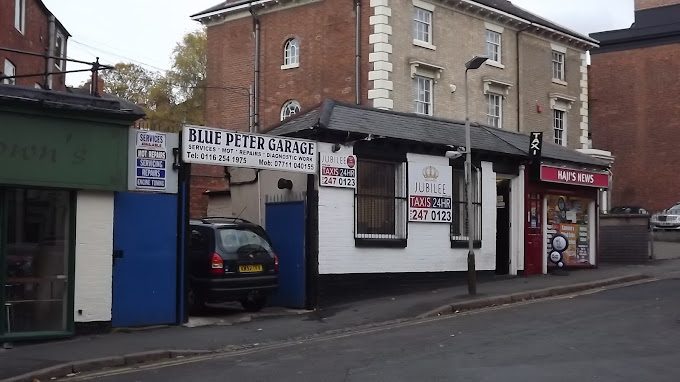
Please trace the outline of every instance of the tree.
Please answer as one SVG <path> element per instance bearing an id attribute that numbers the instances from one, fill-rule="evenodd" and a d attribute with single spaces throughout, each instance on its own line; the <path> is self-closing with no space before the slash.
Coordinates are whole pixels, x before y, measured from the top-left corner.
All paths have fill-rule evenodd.
<path id="1" fill-rule="evenodd" d="M 103 71 L 101 77 L 104 81 L 104 92 L 138 104 L 146 109 L 148 122 L 153 127 L 157 126 L 164 130 L 178 130 L 183 123 L 203 125 L 206 70 L 207 59 L 206 54 L 207 37 L 204 28 L 185 35 L 181 42 L 177 43 L 172 54 L 172 68 L 164 74 L 152 71 L 133 63 L 117 63 L 114 70 Z"/>
<path id="2" fill-rule="evenodd" d="M 206 53 L 207 39 L 205 29 L 201 29 L 185 35 L 181 43 L 177 43 L 173 51 L 173 61 L 172 68 L 167 74 L 167 79 L 171 82 L 176 93 L 178 104 L 177 112 L 183 115 L 186 123 L 197 124 L 202 125 L 204 120 L 206 75 L 207 57 Z"/>
<path id="3" fill-rule="evenodd" d="M 104 92 L 108 94 L 114 95 L 125 100 L 145 106 L 149 103 L 149 87 L 159 78 L 158 74 L 133 63 L 121 63 L 115 65 L 113 70 L 106 70 L 100 73 L 104 83 Z"/>

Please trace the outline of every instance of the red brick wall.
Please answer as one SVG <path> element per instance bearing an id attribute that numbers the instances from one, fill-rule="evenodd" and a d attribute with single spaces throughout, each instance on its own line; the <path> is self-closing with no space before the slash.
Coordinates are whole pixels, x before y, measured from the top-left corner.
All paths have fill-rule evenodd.
<path id="1" fill-rule="evenodd" d="M 5 0 L 0 8 L 0 46 L 15 49 L 44 54 L 48 43 L 48 32 L 49 28 L 47 16 L 37 0 L 26 0 L 25 34 L 21 34 L 14 26 L 14 1 Z M 4 69 L 5 59 L 9 59 L 16 67 L 16 75 L 44 73 L 44 58 L 8 52 L 0 51 L 0 71 Z M 45 77 L 40 76 L 17 79 L 17 85 L 33 86 L 36 82 L 42 85 Z M 64 75 L 53 76 L 53 90 L 65 90 Z"/>
<path id="2" fill-rule="evenodd" d="M 611 151 L 614 156 L 612 200 L 614 205 L 633 204 L 642 206 L 652 211 L 658 211 L 680 201 L 680 180 L 677 176 L 678 144 L 678 132 L 680 128 L 680 110 L 676 97 L 668 89 L 680 89 L 680 45 L 675 44 L 625 51 L 593 54 L 591 60 L 590 92 L 591 128 L 594 147 Z"/>
<path id="3" fill-rule="evenodd" d="M 200 165 L 192 164 L 191 169 L 190 196 L 190 217 L 195 218 L 202 217 L 207 215 L 208 197 L 204 192 L 210 190 L 225 190 L 228 186 L 228 180 L 225 174 L 225 168 L 220 166 L 214 166 Z"/>
<path id="4" fill-rule="evenodd" d="M 635 0 L 634 3 L 635 11 L 666 6 L 680 4 L 680 0 Z"/>
<path id="5" fill-rule="evenodd" d="M 312 107 L 328 97 L 354 103 L 354 39 L 355 27 L 354 8 L 352 2 L 325 1 L 319 2 L 260 15 L 261 62 L 260 89 L 260 131 L 267 131 L 273 126 L 279 123 L 281 106 L 289 99 L 295 99 L 299 101 L 303 109 Z M 209 89 L 207 99 L 206 124 L 241 130 L 246 130 L 248 125 L 248 97 L 243 95 L 253 83 L 254 48 L 253 21 L 251 16 L 208 27 L 208 66 L 207 73 Z M 300 41 L 300 68 L 282 70 L 284 42 L 290 37 L 297 37 Z M 368 44 L 368 13 L 362 34 L 365 45 L 362 59 L 366 67 L 362 87 L 367 86 Z M 364 7 L 364 14 L 369 5 L 366 0 Z M 224 87 L 245 89 L 220 89 Z"/>
<path id="6" fill-rule="evenodd" d="M 296 99 L 304 110 L 313 107 L 328 98 L 355 103 L 355 18 L 353 1 L 324 0 L 319 2 L 260 15 L 260 95 L 259 120 L 260 132 L 266 132 L 279 123 L 281 107 L 287 100 Z M 253 20 L 251 16 L 208 27 L 206 125 L 248 132 L 249 114 L 248 87 L 254 84 L 254 45 Z M 221 167 L 203 166 L 192 166 L 197 170 L 192 172 L 192 216 L 205 215 L 208 200 L 202 193 L 208 189 L 225 189 L 227 182 L 216 179 L 221 176 L 224 180 L 224 171 Z M 362 103 L 367 103 L 369 61 L 368 57 L 369 51 L 368 39 L 371 29 L 368 21 L 370 14 L 369 1 L 362 0 L 361 53 L 361 93 Z M 300 42 L 300 67 L 292 69 L 282 70 L 284 45 L 287 39 L 297 37 Z"/>

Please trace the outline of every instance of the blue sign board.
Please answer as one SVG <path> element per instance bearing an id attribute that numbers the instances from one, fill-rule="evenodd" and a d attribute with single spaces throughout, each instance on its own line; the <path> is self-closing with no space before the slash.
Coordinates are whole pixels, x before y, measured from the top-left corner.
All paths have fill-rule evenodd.
<path id="1" fill-rule="evenodd" d="M 141 190 L 158 191 L 162 192 L 166 191 L 166 173 L 167 149 L 167 137 L 165 133 L 149 131 L 137 131 L 135 142 L 136 163 L 135 170 L 135 183 L 136 189 Z"/>

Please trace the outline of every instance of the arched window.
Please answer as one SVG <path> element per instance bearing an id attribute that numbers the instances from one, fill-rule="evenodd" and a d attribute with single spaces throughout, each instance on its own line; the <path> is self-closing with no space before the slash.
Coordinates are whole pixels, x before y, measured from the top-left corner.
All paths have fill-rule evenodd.
<path id="1" fill-rule="evenodd" d="M 284 103 L 281 110 L 281 118 L 280 116 L 281 121 L 282 121 L 300 112 L 301 108 L 299 102 L 295 100 L 289 100 Z"/>
<path id="2" fill-rule="evenodd" d="M 286 41 L 284 48 L 284 66 L 291 66 L 299 64 L 299 40 L 297 39 L 293 38 Z"/>

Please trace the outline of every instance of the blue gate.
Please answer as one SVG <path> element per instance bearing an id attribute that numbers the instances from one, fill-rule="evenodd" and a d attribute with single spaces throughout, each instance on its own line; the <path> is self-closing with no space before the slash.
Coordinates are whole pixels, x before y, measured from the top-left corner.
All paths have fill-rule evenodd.
<path id="1" fill-rule="evenodd" d="M 265 211 L 266 230 L 272 241 L 279 258 L 279 287 L 277 292 L 270 300 L 270 305 L 283 306 L 293 308 L 305 308 L 306 287 L 305 272 L 305 205 L 303 201 L 267 203 Z"/>
<path id="2" fill-rule="evenodd" d="M 119 327 L 144 326 L 176 323 L 177 281 L 177 195 L 167 194 L 116 193 L 114 208 L 114 254 L 113 277 L 112 326 Z"/>

